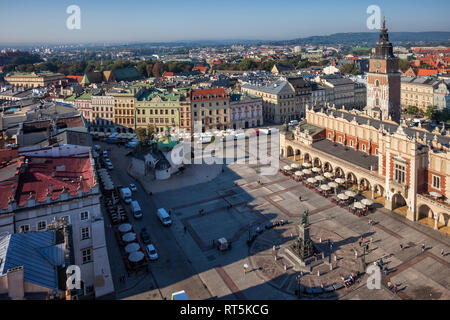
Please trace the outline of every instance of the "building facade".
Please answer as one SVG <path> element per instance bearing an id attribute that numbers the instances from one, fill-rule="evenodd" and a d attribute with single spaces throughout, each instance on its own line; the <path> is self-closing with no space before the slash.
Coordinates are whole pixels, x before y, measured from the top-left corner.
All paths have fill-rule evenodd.
<path id="1" fill-rule="evenodd" d="M 59 84 L 67 83 L 67 80 L 64 74 L 48 72 L 41 72 L 35 73 L 37 72 L 27 73 L 19 73 L 15 72 L 17 73 L 12 73 L 8 74 L 4 77 L 4 81 L 9 84 L 16 86 L 20 86 L 22 87 L 29 88 L 46 87 L 52 84 L 58 85 Z"/>
<path id="2" fill-rule="evenodd" d="M 363 195 L 381 204 L 386 208 L 413 221 L 421 221 L 427 224 L 431 221 L 435 229 L 449 226 L 450 212 L 450 139 L 448 133 L 436 129 L 432 132 L 421 129 L 410 128 L 393 120 L 400 111 L 399 97 L 400 88 L 395 69 L 396 63 L 384 41 L 377 43 L 377 54 L 370 62 L 372 68 L 371 89 L 366 93 L 369 106 L 365 113 L 334 108 L 317 110 L 307 109 L 306 122 L 293 131 L 282 134 L 280 138 L 280 155 L 301 162 L 309 162 L 325 171 L 333 172 L 334 176 L 342 178 L 349 184 L 362 191 Z M 382 27 L 380 39 L 387 39 L 386 28 Z M 373 108 L 378 108 L 382 115 L 373 115 Z M 381 121 L 384 113 L 391 115 L 388 119 Z M 372 103 L 377 99 L 381 99 L 378 104 Z"/>
<path id="3" fill-rule="evenodd" d="M 393 55 L 393 46 L 389 41 L 388 30 L 386 27 L 385 20 L 383 20 L 383 26 L 381 30 L 379 40 L 376 45 L 375 50 L 375 54 L 370 60 L 369 71 L 367 75 L 367 107 L 370 111 L 372 115 L 378 117 L 382 120 L 388 120 L 399 121 L 401 113 L 400 105 L 401 101 L 400 90 L 401 84 L 400 80 L 401 76 L 398 65 L 398 58 Z"/>
<path id="4" fill-rule="evenodd" d="M 292 120 L 301 118 L 301 108 L 297 103 L 297 99 L 295 90 L 291 84 L 287 81 L 279 80 L 265 85 L 246 84 L 241 87 L 241 92 L 260 97 L 263 99 L 263 118 L 264 122 L 270 122 L 279 124 L 291 121 Z"/>
<path id="5" fill-rule="evenodd" d="M 92 113 L 92 117 L 91 126 L 99 131 L 106 131 L 104 130 L 112 131 L 115 126 L 114 101 L 114 97 L 109 95 L 92 95 L 91 98 Z"/>
<path id="6" fill-rule="evenodd" d="M 263 125 L 263 120 L 262 109 L 263 101 L 261 97 L 251 96 L 249 95 L 233 94 L 230 99 L 231 128 L 236 130 L 237 129 L 245 129 L 259 126 Z"/>
<path id="7" fill-rule="evenodd" d="M 435 105 L 435 92 L 439 86 L 439 84 L 442 82 L 436 78 L 430 77 L 402 77 L 401 82 L 401 106 L 405 109 L 409 106 L 414 106 L 418 107 L 421 111 L 425 112 L 428 106 Z M 440 98 L 438 102 L 443 102 Z"/>
<path id="8" fill-rule="evenodd" d="M 223 88 L 214 88 L 210 89 L 201 89 L 191 90 L 190 94 L 191 110 L 191 118 L 193 122 L 201 122 L 202 126 L 202 132 L 210 130 L 225 130 L 230 128 L 230 113 L 229 111 L 230 97 L 227 91 Z"/>
<path id="9" fill-rule="evenodd" d="M 179 119 L 180 95 L 172 93 L 166 93 L 156 90 L 146 91 L 137 98 L 135 103 L 136 109 L 136 127 L 141 127 L 146 128 L 150 125 L 155 127 L 155 132 L 159 133 L 161 132 L 165 132 L 167 127 L 179 129 Z"/>
<path id="10" fill-rule="evenodd" d="M 1 201 L 0 206 L 0 232 L 23 233 L 45 231 L 50 223 L 55 219 L 65 219 L 70 226 L 72 239 L 75 265 L 80 267 L 84 294 L 93 294 L 97 297 L 112 293 L 114 291 L 104 232 L 104 222 L 100 204 L 100 198 L 101 194 L 94 169 L 94 161 L 90 152 L 90 148 L 72 145 L 65 145 L 57 147 L 51 147 L 34 151 L 23 152 L 20 158 L 13 159 L 8 163 L 16 168 L 0 185 Z"/>

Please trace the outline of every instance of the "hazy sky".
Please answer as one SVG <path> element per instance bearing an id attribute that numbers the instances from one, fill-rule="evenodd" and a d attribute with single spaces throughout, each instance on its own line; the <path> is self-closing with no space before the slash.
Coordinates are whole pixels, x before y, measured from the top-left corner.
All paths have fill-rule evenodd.
<path id="1" fill-rule="evenodd" d="M 344 0 L 270 0 L 141 0 L 68 0 L 0 0 L 0 43 L 8 43 L 27 44 L 45 42 L 49 43 L 114 42 L 200 40 L 247 39 L 278 40 L 340 32 L 360 32 L 369 31 L 366 26 L 367 15 L 366 10 L 369 5 L 379 5 L 387 18 L 388 28 L 392 31 L 450 31 L 450 0 L 392 0 L 388 1 Z M 65 26 L 68 15 L 65 8 L 73 4 L 81 7 L 81 30 L 70 30 Z"/>

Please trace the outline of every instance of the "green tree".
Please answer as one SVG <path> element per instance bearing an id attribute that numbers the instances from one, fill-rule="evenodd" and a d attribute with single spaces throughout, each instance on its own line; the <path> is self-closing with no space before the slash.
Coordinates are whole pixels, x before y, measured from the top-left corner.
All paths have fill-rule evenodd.
<path id="1" fill-rule="evenodd" d="M 147 142 L 148 141 L 147 130 L 144 128 L 140 127 L 136 129 L 136 135 L 139 141 L 143 144 Z"/>
<path id="2" fill-rule="evenodd" d="M 153 124 L 149 124 L 147 127 L 147 132 L 148 140 L 152 140 L 153 138 L 153 136 L 156 130 L 155 126 Z"/>
<path id="3" fill-rule="evenodd" d="M 350 63 L 342 65 L 339 71 L 344 74 L 360 74 L 361 72 L 361 71 L 356 65 L 352 63 Z"/>
<path id="4" fill-rule="evenodd" d="M 417 115 L 419 112 L 419 108 L 417 106 L 413 106 L 411 105 L 407 107 L 406 113 L 409 115 Z"/>
<path id="5" fill-rule="evenodd" d="M 152 73 L 154 77 L 161 77 L 163 69 L 163 63 L 159 62 L 158 62 L 156 63 L 155 63 L 152 69 Z"/>
<path id="6" fill-rule="evenodd" d="M 434 118 L 437 111 L 437 107 L 435 106 L 430 105 L 429 107 L 428 105 L 424 115 L 428 118 L 428 119 L 433 120 L 433 117 Z"/>
<path id="7" fill-rule="evenodd" d="M 408 60 L 400 59 L 399 62 L 399 69 L 403 71 L 405 71 L 409 69 L 410 65 L 410 64 Z"/>

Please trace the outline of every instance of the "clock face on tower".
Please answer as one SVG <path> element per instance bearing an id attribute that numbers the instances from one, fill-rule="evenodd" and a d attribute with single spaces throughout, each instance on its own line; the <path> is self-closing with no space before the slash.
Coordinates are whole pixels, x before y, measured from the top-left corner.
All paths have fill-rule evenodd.
<path id="1" fill-rule="evenodd" d="M 381 68 L 381 63 L 378 61 L 375 62 L 375 66 L 377 69 Z"/>

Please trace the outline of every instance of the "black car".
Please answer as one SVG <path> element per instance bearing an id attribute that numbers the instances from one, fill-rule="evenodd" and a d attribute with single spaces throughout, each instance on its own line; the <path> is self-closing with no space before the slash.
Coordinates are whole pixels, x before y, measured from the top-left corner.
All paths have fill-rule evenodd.
<path id="1" fill-rule="evenodd" d="M 143 228 L 140 233 L 141 238 L 144 243 L 145 244 L 149 244 L 151 242 L 149 233 L 146 230 L 146 228 Z"/>

